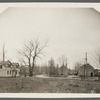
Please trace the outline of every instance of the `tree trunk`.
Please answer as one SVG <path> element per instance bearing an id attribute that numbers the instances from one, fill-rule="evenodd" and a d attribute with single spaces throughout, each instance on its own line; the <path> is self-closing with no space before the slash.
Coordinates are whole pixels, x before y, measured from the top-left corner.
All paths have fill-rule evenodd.
<path id="1" fill-rule="evenodd" d="M 29 76 L 32 77 L 33 75 L 33 73 L 31 69 L 30 74 Z"/>
<path id="2" fill-rule="evenodd" d="M 30 57 L 28 60 L 29 60 L 29 76 L 34 76 L 32 74 L 32 70 L 30 61 Z"/>
<path id="3" fill-rule="evenodd" d="M 35 67 L 35 57 L 33 57 L 33 61 L 32 68 L 32 75 L 33 73 L 35 77 L 34 65 Z"/>

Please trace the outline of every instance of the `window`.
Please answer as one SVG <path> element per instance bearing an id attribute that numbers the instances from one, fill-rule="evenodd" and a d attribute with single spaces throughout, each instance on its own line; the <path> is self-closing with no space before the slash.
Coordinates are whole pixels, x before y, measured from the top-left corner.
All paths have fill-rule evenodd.
<path id="1" fill-rule="evenodd" d="M 2 65 L 0 65 L 0 69 L 2 69 Z"/>
<path id="2" fill-rule="evenodd" d="M 7 69 L 7 74 L 9 74 L 9 71 Z"/>
<path id="3" fill-rule="evenodd" d="M 11 75 L 11 71 L 10 69 L 10 73 Z"/>

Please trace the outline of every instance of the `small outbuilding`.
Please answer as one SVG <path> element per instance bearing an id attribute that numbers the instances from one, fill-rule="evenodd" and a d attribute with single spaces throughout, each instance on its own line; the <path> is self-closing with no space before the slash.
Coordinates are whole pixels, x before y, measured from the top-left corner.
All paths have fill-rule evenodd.
<path id="1" fill-rule="evenodd" d="M 78 74 L 79 76 L 92 77 L 94 76 L 94 68 L 89 64 L 85 64 L 81 66 L 78 70 Z"/>

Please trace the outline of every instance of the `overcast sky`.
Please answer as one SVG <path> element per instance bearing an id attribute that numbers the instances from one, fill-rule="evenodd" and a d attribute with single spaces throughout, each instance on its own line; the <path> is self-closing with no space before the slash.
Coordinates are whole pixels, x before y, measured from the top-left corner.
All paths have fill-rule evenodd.
<path id="1" fill-rule="evenodd" d="M 0 51 L 2 51 L 2 46 L 4 41 L 5 43 L 7 52 L 6 55 L 6 59 L 8 59 L 12 61 L 17 61 L 16 56 L 16 50 L 20 49 L 23 45 L 24 40 L 32 39 L 34 37 L 38 37 L 38 35 L 41 40 L 45 40 L 48 39 L 49 41 L 49 47 L 45 49 L 45 52 L 46 56 L 42 58 L 42 62 L 41 63 L 47 62 L 52 56 L 57 63 L 58 56 L 59 58 L 61 55 L 65 55 L 68 59 L 70 69 L 71 68 L 72 68 L 75 62 L 79 61 L 83 62 L 85 57 L 85 52 L 88 52 L 88 62 L 93 65 L 92 56 L 95 51 L 99 46 L 100 48 L 100 13 L 93 9 L 89 8 L 48 8 L 39 8 L 33 7 L 35 8 L 29 8 L 13 7 L 7 9 L 3 12 L 0 15 Z"/>

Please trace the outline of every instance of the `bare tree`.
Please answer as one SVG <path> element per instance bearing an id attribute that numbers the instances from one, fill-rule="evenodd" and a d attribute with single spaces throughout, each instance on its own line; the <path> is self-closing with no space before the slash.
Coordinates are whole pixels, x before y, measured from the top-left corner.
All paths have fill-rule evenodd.
<path id="1" fill-rule="evenodd" d="M 24 60 L 26 59 L 19 57 L 17 57 L 19 62 L 23 65 L 26 65 L 24 66 L 28 65 L 28 62 Z"/>
<path id="2" fill-rule="evenodd" d="M 61 75 L 63 75 L 65 67 L 67 68 L 68 64 L 68 60 L 66 56 L 64 55 L 62 55 L 62 56 L 58 58 L 59 63 L 61 67 Z"/>
<path id="3" fill-rule="evenodd" d="M 99 69 L 100 67 L 100 48 L 98 48 L 95 52 L 93 56 L 93 60 L 95 64 L 96 64 Z"/>
<path id="4" fill-rule="evenodd" d="M 62 56 L 58 58 L 58 60 L 61 65 L 62 66 L 66 66 L 67 68 L 68 64 L 68 58 L 67 60 L 66 56 L 62 55 Z"/>
<path id="5" fill-rule="evenodd" d="M 49 71 L 49 75 L 55 75 L 55 63 L 53 58 L 52 58 L 48 61 Z"/>
<path id="6" fill-rule="evenodd" d="M 23 63 L 28 62 L 29 70 L 29 75 L 32 76 L 33 76 L 34 69 L 35 63 L 37 58 L 40 58 L 41 55 L 44 55 L 43 50 L 47 45 L 48 42 L 47 41 L 43 42 L 40 42 L 37 38 L 36 40 L 32 41 L 34 40 L 30 40 L 26 42 L 24 42 L 24 45 L 21 51 L 20 49 L 18 52 L 22 58 L 22 60 L 21 58 L 22 62 L 25 62 Z"/>
<path id="7" fill-rule="evenodd" d="M 75 71 L 76 71 L 80 70 L 78 69 L 83 65 L 79 62 L 76 62 L 75 65 L 75 69 L 74 67 Z"/>

